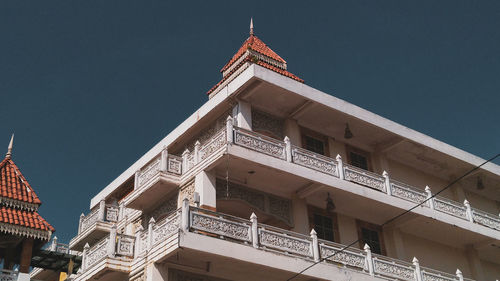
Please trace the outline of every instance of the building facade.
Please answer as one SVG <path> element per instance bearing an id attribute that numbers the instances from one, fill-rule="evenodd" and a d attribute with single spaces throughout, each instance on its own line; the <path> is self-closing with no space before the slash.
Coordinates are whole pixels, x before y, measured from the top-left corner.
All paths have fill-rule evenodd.
<path id="1" fill-rule="evenodd" d="M 287 70 L 287 63 L 254 34 L 251 27 L 250 36 L 222 70 L 223 79 L 207 93 L 208 101 L 91 200 L 89 213 L 80 215 L 78 233 L 69 244 L 71 250 L 83 252 L 82 269 L 73 278 L 77 280 L 170 280 L 419 280 L 500 280 L 500 167 L 489 162 L 435 197 L 437 192 L 455 179 L 481 164 L 484 160 L 308 86 L 302 79 Z M 396 216 L 411 209 L 405 216 Z"/>

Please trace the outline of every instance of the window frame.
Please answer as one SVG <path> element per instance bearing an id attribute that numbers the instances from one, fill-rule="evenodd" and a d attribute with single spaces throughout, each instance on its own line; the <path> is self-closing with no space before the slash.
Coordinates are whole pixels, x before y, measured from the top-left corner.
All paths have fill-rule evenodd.
<path id="1" fill-rule="evenodd" d="M 383 233 L 382 227 L 378 225 L 357 219 L 356 221 L 357 231 L 359 241 L 359 245 L 360 249 L 364 249 L 365 242 L 362 237 L 362 229 L 364 228 L 373 231 L 377 232 L 379 238 L 379 242 L 381 253 L 379 254 L 383 255 L 386 255 L 385 243 Z"/>
<path id="2" fill-rule="evenodd" d="M 322 142 L 323 144 L 323 153 L 322 155 L 329 157 L 330 157 L 329 145 L 328 136 L 322 134 L 306 128 L 302 127 L 300 127 L 301 139 L 301 147 L 304 149 L 308 150 L 306 147 L 306 137 L 309 137 L 317 140 Z M 314 152 L 315 153 L 319 154 L 320 153 Z"/>
<path id="3" fill-rule="evenodd" d="M 317 214 L 323 216 L 328 217 L 332 219 L 333 232 L 334 238 L 333 236 L 334 240 L 330 242 L 340 243 L 340 234 L 339 230 L 337 213 L 335 212 L 331 213 L 331 214 L 326 212 L 326 210 L 319 208 L 314 206 L 308 205 L 308 211 L 309 229 L 311 230 L 315 228 L 314 219 L 314 214 Z M 321 239 L 321 238 L 318 237 L 318 239 Z M 330 240 L 325 240 L 328 241 Z"/>
<path id="4" fill-rule="evenodd" d="M 351 153 L 351 152 L 354 153 L 358 154 L 366 158 L 367 164 L 367 171 L 372 171 L 373 173 L 373 168 L 371 158 L 371 153 L 367 151 L 348 145 L 346 145 L 346 149 L 347 163 L 350 165 L 355 166 L 352 164 Z"/>

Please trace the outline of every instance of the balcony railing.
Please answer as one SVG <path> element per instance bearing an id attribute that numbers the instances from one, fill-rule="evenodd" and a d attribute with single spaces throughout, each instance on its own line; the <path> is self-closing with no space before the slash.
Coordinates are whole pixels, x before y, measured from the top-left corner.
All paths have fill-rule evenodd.
<path id="1" fill-rule="evenodd" d="M 2 269 L 1 271 L 0 269 L 0 280 L 3 281 L 17 281 L 18 279 L 18 272 L 16 271 L 14 271 Z"/>
<path id="2" fill-rule="evenodd" d="M 163 169 L 167 169 L 168 172 L 186 177 L 191 169 L 225 147 L 230 143 L 289 162 L 348 181 L 353 182 L 404 200 L 418 204 L 427 201 L 422 205 L 437 211 L 500 231 L 500 216 L 491 214 L 472 208 L 467 200 L 462 204 L 442 197 L 431 198 L 433 194 L 428 186 L 424 191 L 405 183 L 391 179 L 389 174 L 385 172 L 381 175 L 346 164 L 339 155 L 334 159 L 292 145 L 287 137 L 281 141 L 241 128 L 233 127 L 232 117 L 228 117 L 226 127 L 216 132 L 202 143 L 197 141 L 193 151 L 186 150 L 181 157 L 169 154 L 165 151 L 137 174 L 136 186 L 140 186 L 148 181 Z"/>
<path id="3" fill-rule="evenodd" d="M 420 267 L 419 261 L 415 258 L 410 263 L 380 255 L 373 254 L 367 244 L 363 250 L 351 247 L 347 248 L 343 245 L 328 241 L 318 239 L 316 232 L 312 230 L 310 236 L 297 233 L 258 223 L 257 217 L 253 213 L 249 220 L 190 206 L 188 201 L 184 200 L 181 208 L 157 223 L 151 220 L 147 230 L 139 231 L 136 235 L 137 244 L 136 255 L 142 255 L 162 241 L 167 240 L 179 231 L 186 231 L 244 245 L 265 251 L 276 252 L 293 257 L 317 262 L 323 260 L 328 264 L 339 266 L 374 276 L 378 276 L 390 279 L 423 281 L 428 280 L 448 281 L 457 280 L 471 280 L 464 277 L 458 268 L 455 275 L 426 268 Z M 96 253 L 99 246 L 95 245 Z"/>
<path id="4" fill-rule="evenodd" d="M 133 259 L 134 253 L 135 237 L 133 236 L 122 234 L 116 234 L 116 227 L 113 227 L 109 235 L 99 240 L 96 244 L 90 247 L 87 243 L 84 248 L 83 255 L 82 267 L 83 273 L 91 269 L 100 262 L 107 258 L 119 258 L 121 259 L 126 258 Z"/>
<path id="5" fill-rule="evenodd" d="M 433 197 L 429 186 L 424 191 L 402 182 L 390 179 L 389 174 L 385 172 L 381 175 L 352 166 L 345 164 L 339 155 L 334 159 L 291 145 L 289 140 L 286 136 L 283 142 L 259 134 L 254 132 L 239 128 L 230 126 L 234 133 L 234 141 L 232 136 L 228 136 L 228 141 L 240 146 L 286 161 L 345 180 L 353 182 L 387 194 L 402 199 L 415 203 L 421 203 L 427 200 L 423 205 L 439 212 L 454 216 L 458 218 L 482 225 L 496 230 L 500 230 L 500 217 L 489 213 L 472 208 L 466 199 L 463 204 L 443 197 Z"/>
<path id="6" fill-rule="evenodd" d="M 102 200 L 98 208 L 96 208 L 86 215 L 86 216 L 82 214 L 80 218 L 78 234 L 84 232 L 88 229 L 95 225 L 98 221 L 109 222 L 117 222 L 119 218 L 119 207 L 117 206 L 105 204 Z"/>

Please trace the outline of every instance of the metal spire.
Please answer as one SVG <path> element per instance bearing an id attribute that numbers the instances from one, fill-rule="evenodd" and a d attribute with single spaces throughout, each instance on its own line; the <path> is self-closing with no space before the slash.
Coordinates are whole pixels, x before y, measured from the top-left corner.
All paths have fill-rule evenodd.
<path id="1" fill-rule="evenodd" d="M 250 25 L 250 35 L 254 35 L 253 19 L 254 18 L 251 18 Z"/>
<path id="2" fill-rule="evenodd" d="M 12 154 L 13 142 L 14 138 L 14 134 L 12 134 L 11 139 L 9 144 L 7 153 L 6 154 L 6 158 L 10 158 Z"/>

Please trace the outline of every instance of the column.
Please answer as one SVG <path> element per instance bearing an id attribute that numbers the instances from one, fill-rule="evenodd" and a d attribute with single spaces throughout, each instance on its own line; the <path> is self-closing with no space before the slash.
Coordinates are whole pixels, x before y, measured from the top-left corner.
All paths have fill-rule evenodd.
<path id="1" fill-rule="evenodd" d="M 238 101 L 238 106 L 237 121 L 238 127 L 249 130 L 252 130 L 252 121 L 251 110 L 251 106 L 248 102 Z"/>
<path id="2" fill-rule="evenodd" d="M 216 178 L 214 172 L 202 171 L 196 175 L 195 180 L 195 190 L 200 196 L 200 207 L 215 211 L 216 209 Z"/>
<path id="3" fill-rule="evenodd" d="M 22 273 L 29 273 L 31 260 L 32 256 L 32 252 L 34 241 L 33 239 L 29 238 L 28 239 L 24 239 L 22 243 L 22 249 L 21 254 L 19 271 Z"/>
<path id="4" fill-rule="evenodd" d="M 308 236 L 310 231 L 309 226 L 309 220 L 308 216 L 307 203 L 305 199 L 302 199 L 294 193 L 292 196 L 292 206 L 293 220 L 294 226 L 292 231 L 300 233 Z"/>
<path id="5" fill-rule="evenodd" d="M 472 276 L 475 280 L 485 280 L 485 278 L 481 262 L 479 258 L 477 250 L 475 249 L 473 245 L 467 245 L 466 248 L 466 256 L 468 261 Z"/>
<path id="6" fill-rule="evenodd" d="M 300 128 L 296 120 L 294 119 L 289 118 L 285 120 L 284 125 L 284 132 L 283 130 L 284 135 L 289 137 L 291 144 L 296 146 L 301 147 L 301 143 L 302 141 L 301 137 Z"/>
<path id="7" fill-rule="evenodd" d="M 162 270 L 163 272 L 162 268 L 159 267 L 162 265 L 158 265 L 154 263 L 151 263 L 146 266 L 145 275 L 146 273 L 146 281 L 168 280 L 167 273 L 166 271 L 163 277 Z"/>

